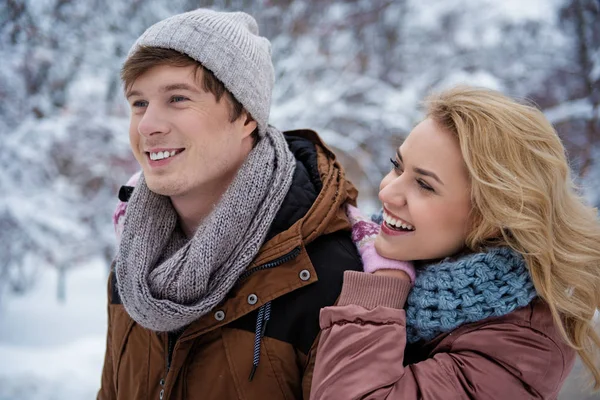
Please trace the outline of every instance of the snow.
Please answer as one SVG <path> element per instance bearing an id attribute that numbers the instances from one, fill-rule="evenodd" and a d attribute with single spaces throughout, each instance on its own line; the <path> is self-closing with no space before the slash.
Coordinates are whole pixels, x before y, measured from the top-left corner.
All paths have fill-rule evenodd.
<path id="1" fill-rule="evenodd" d="M 556 19 L 556 12 L 555 12 L 558 2 L 554 0 L 530 0 L 526 1 L 520 0 L 503 0 L 498 10 L 508 18 L 514 21 L 521 20 L 539 20 L 552 21 Z M 498 3 L 494 1 L 490 1 L 490 3 Z"/>
<path id="2" fill-rule="evenodd" d="M 58 273 L 56 269 L 46 268 L 40 270 L 35 289 L 20 297 L 13 297 L 4 300 L 0 314 L 0 359 L 4 361 L 0 365 L 0 400 L 48 400 L 52 399 L 75 400 L 94 398 L 99 386 L 105 347 L 106 321 L 106 292 L 107 270 L 103 260 L 97 260 L 72 271 L 67 276 L 66 302 L 62 303 L 57 300 Z"/>
<path id="3" fill-rule="evenodd" d="M 554 124 L 571 119 L 582 118 L 591 118 L 593 115 L 593 110 L 592 106 L 587 98 L 583 99 L 572 100 L 568 102 L 564 102 L 557 106 L 549 109 L 544 110 L 544 113 L 550 122 Z M 596 110 L 600 119 L 600 110 Z"/>
<path id="4" fill-rule="evenodd" d="M 0 41 L 0 135 L 3 147 L 0 157 L 0 339 L 0 359 L 11 361 L 0 364 L 0 399 L 85 399 L 95 397 L 104 350 L 106 285 L 106 265 L 116 250 L 111 218 L 119 186 L 138 169 L 128 144 L 128 109 L 119 79 L 119 69 L 133 41 L 151 24 L 170 15 L 195 8 L 199 3 L 193 0 L 108 2 L 98 14 L 93 1 L 23 0 L 0 8 Z M 378 209 L 377 189 L 380 179 L 389 169 L 390 152 L 422 117 L 421 100 L 432 91 L 463 83 L 489 87 L 545 105 L 545 114 L 555 125 L 569 121 L 563 133 L 571 143 L 592 147 L 593 165 L 581 181 L 587 201 L 600 206 L 600 141 L 592 142 L 576 128 L 593 117 L 592 96 L 583 97 L 575 25 L 559 10 L 572 0 L 474 0 L 340 1 L 205 1 L 201 3 L 214 8 L 243 9 L 257 18 L 261 33 L 270 37 L 276 76 L 270 122 L 281 129 L 315 129 L 353 170 L 347 167 L 349 179 L 360 189 L 359 205 L 367 212 Z M 597 24 L 585 26 L 590 43 L 590 80 L 600 80 L 600 48 Z M 57 300 L 59 267 L 66 269 L 66 302 Z"/>
<path id="5" fill-rule="evenodd" d="M 98 336 L 75 339 L 67 345 L 35 348 L 21 346 L 17 347 L 0 346 L 0 355 L 3 360 L 7 360 L 0 369 L 0 400 L 23 400 L 54 399 L 69 400 L 94 398 L 99 388 L 105 338 Z"/>
<path id="6" fill-rule="evenodd" d="M 438 85 L 438 89 L 441 90 L 449 88 L 458 85 L 464 85 L 479 86 L 495 90 L 504 90 L 503 86 L 500 80 L 496 77 L 484 71 L 475 71 L 472 73 L 466 73 L 464 70 L 449 74 Z"/>

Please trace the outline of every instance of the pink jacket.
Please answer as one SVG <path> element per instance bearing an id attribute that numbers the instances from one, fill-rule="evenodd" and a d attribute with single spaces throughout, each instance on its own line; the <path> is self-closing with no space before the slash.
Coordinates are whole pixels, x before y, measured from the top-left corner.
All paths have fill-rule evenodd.
<path id="1" fill-rule="evenodd" d="M 563 382 L 574 365 L 575 353 L 562 339 L 553 322 L 549 308 L 542 300 L 536 299 L 528 306 L 501 317 L 490 318 L 474 323 L 464 325 L 451 332 L 440 335 L 430 342 L 407 345 L 406 341 L 404 304 L 410 290 L 410 283 L 396 278 L 372 275 L 359 272 L 345 271 L 344 284 L 338 305 L 322 309 L 320 315 L 321 335 L 311 389 L 311 399 L 397 399 L 401 400 L 422 399 L 556 399 Z"/>

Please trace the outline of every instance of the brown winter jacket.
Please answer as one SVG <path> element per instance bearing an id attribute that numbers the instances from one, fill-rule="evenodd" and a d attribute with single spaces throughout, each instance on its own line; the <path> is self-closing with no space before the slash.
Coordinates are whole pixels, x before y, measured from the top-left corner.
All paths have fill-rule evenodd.
<path id="1" fill-rule="evenodd" d="M 456 399 L 556 399 L 563 383 L 574 363 L 575 353 L 562 339 L 553 321 L 548 306 L 538 298 L 529 305 L 504 316 L 491 318 L 461 326 L 453 331 L 438 336 L 428 343 L 406 345 L 405 314 L 403 307 L 410 289 L 410 283 L 397 278 L 349 271 L 344 274 L 344 283 L 338 306 L 328 307 L 322 311 L 320 319 L 322 330 L 314 373 L 311 400 L 336 399 L 386 399 L 390 400 L 437 399 L 451 400 Z"/>
<path id="2" fill-rule="evenodd" d="M 109 280 L 109 294 L 107 346 L 100 390 L 97 398 L 101 400 L 192 399 L 227 399 L 269 400 L 308 398 L 319 331 L 318 316 L 322 307 L 334 304 L 341 290 L 343 271 L 347 269 L 362 270 L 361 262 L 350 238 L 350 228 L 343 206 L 346 201 L 354 201 L 357 191 L 346 179 L 332 152 L 323 145 L 313 131 L 286 132 L 288 144 L 296 158 L 296 170 L 293 183 L 259 253 L 224 301 L 211 312 L 188 326 L 180 336 L 150 331 L 135 323 L 129 316 L 121 303 L 113 273 Z M 260 361 L 250 381 L 255 345 L 255 334 L 258 308 L 271 300 L 271 315 L 260 343 Z"/>

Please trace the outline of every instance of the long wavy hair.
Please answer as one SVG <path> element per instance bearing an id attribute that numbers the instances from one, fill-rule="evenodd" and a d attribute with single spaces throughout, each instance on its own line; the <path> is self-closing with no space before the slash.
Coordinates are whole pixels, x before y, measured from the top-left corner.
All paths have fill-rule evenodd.
<path id="1" fill-rule="evenodd" d="M 426 101 L 427 113 L 439 126 L 455 135 L 458 139 L 463 157 L 471 177 L 471 196 L 473 208 L 470 218 L 471 228 L 466 244 L 472 251 L 491 246 L 507 245 L 523 255 L 538 294 L 549 306 L 555 322 L 566 342 L 579 353 L 581 359 L 591 373 L 594 391 L 600 389 L 600 369 L 598 365 L 600 338 L 594 327 L 594 313 L 600 306 L 600 225 L 597 210 L 587 206 L 577 192 L 572 180 L 565 150 L 555 130 L 540 110 L 531 105 L 522 104 L 493 90 L 460 86 L 429 97 Z"/>

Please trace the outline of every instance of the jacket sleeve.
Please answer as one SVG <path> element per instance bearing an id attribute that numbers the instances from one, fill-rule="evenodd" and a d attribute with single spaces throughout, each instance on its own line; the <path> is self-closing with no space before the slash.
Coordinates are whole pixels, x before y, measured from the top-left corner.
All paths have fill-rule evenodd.
<path id="1" fill-rule="evenodd" d="M 111 348 L 112 347 L 111 336 L 112 327 L 111 326 L 111 308 L 110 306 L 112 293 L 111 282 L 113 277 L 109 275 L 108 284 L 108 305 L 107 307 L 108 325 L 105 355 L 101 378 L 101 386 L 97 396 L 97 400 L 111 400 L 116 398 L 115 388 L 113 378 L 113 364 Z"/>
<path id="2" fill-rule="evenodd" d="M 312 382 L 313 377 L 315 368 L 316 356 L 319 340 L 320 342 L 320 332 L 312 346 L 304 362 L 304 369 L 302 375 L 302 399 L 308 400 L 310 397 Z"/>
<path id="3" fill-rule="evenodd" d="M 463 399 L 468 398 L 489 399 L 545 398 L 554 395 L 568 370 L 560 350 L 552 340 L 532 329 L 523 335 L 524 327 L 508 323 L 492 324 L 457 337 L 448 350 L 416 364 L 403 365 L 406 340 L 404 303 L 410 288 L 390 281 L 390 277 L 375 276 L 346 271 L 339 306 L 323 308 L 320 318 L 322 331 L 316 361 L 310 398 L 315 400 L 330 399 Z M 399 294 L 390 293 L 394 285 Z"/>

